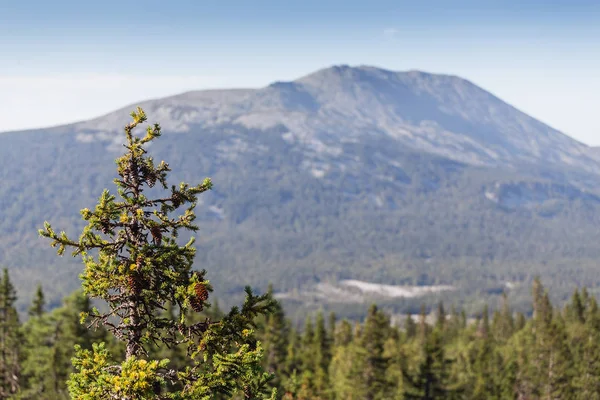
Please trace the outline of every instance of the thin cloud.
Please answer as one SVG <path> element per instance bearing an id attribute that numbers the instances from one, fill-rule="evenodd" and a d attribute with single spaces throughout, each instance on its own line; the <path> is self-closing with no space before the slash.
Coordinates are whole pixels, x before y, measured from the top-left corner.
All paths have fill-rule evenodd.
<path id="1" fill-rule="evenodd" d="M 388 28 L 384 29 L 383 33 L 386 38 L 394 38 L 399 34 L 399 30 L 396 28 Z"/>

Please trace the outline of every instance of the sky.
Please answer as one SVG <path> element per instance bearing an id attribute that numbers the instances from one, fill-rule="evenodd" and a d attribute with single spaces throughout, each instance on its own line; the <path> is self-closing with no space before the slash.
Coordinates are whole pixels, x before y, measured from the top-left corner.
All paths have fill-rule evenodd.
<path id="1" fill-rule="evenodd" d="M 429 72 L 458 75 L 471 81 L 532 116 L 589 145 L 600 145 L 600 126 L 597 122 L 600 103 L 600 1 L 574 0 L 533 1 L 493 0 L 422 0 L 416 1 L 296 0 L 200 0 L 140 1 L 0 0 L 0 131 L 6 131 L 51 126 L 92 118 L 139 101 L 197 89 L 265 86 L 274 81 L 292 80 L 332 65 L 370 65 L 397 71 L 416 69 Z"/>

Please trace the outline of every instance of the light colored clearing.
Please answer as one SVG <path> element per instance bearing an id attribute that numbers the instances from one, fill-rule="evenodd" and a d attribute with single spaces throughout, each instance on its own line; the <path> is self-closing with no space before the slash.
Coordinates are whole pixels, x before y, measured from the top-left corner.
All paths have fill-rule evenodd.
<path id="1" fill-rule="evenodd" d="M 356 280 L 344 280 L 336 284 L 326 283 L 322 282 L 317 284 L 311 289 L 303 291 L 297 291 L 274 294 L 276 298 L 283 299 L 337 303 L 362 303 L 373 300 L 375 298 L 413 298 L 441 292 L 456 290 L 451 286 L 397 286 L 372 283 Z"/>
<path id="2" fill-rule="evenodd" d="M 453 286 L 442 285 L 432 286 L 397 286 L 372 283 L 356 280 L 345 280 L 340 282 L 341 285 L 357 288 L 364 294 L 373 294 L 385 297 L 394 298 L 410 298 L 417 297 L 432 293 L 436 293 L 455 290 Z"/>

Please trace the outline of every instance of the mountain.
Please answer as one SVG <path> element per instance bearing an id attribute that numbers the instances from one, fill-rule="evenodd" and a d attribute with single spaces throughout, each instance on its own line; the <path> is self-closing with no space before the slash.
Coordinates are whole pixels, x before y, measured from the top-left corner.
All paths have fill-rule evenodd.
<path id="1" fill-rule="evenodd" d="M 36 280 L 48 285 L 53 300 L 76 286 L 80 265 L 69 258 L 58 259 L 35 232 L 47 220 L 73 234 L 82 226 L 77 210 L 94 205 L 103 187 L 113 188 L 114 159 L 122 148 L 122 130 L 135 106 L 142 106 L 152 122 L 160 122 L 165 134 L 150 150 L 156 158 L 169 162 L 173 170 L 172 182 L 196 182 L 210 175 L 216 187 L 198 205 L 200 224 L 197 265 L 207 269 L 222 298 L 232 298 L 247 282 L 262 289 L 271 281 L 293 307 L 309 302 L 326 303 L 341 282 L 352 281 L 391 285 L 443 285 L 457 289 L 446 294 L 463 303 L 476 296 L 493 297 L 509 287 L 518 302 L 533 276 L 540 273 L 557 296 L 566 296 L 574 285 L 600 286 L 595 259 L 600 255 L 598 225 L 600 221 L 600 159 L 593 149 L 530 117 L 472 83 L 459 77 L 414 71 L 395 72 L 367 66 L 331 66 L 291 82 L 277 82 L 260 89 L 194 91 L 162 99 L 149 100 L 88 121 L 53 128 L 0 134 L 0 216 L 0 263 L 11 267 L 19 288 L 29 290 Z M 386 300 L 392 308 L 414 308 L 417 301 L 394 297 Z M 307 295 L 320 287 L 330 288 L 326 296 Z"/>

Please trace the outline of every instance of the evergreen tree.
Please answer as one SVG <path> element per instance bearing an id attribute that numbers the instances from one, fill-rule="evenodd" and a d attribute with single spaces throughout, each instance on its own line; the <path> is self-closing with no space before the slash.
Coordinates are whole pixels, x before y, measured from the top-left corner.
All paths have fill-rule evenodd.
<path id="1" fill-rule="evenodd" d="M 492 328 L 494 339 L 502 343 L 506 341 L 510 337 L 513 335 L 515 327 L 515 322 L 510 309 L 506 293 L 503 293 L 502 298 L 502 304 L 500 312 L 495 312 L 494 317 L 492 323 Z"/>
<path id="2" fill-rule="evenodd" d="M 446 314 L 444 306 L 442 301 L 439 301 L 437 309 L 437 313 L 436 328 L 443 331 L 446 325 Z"/>
<path id="3" fill-rule="evenodd" d="M 422 355 L 415 375 L 411 375 L 405 363 L 403 373 L 405 391 L 404 395 L 406 399 L 432 400 L 435 399 L 451 399 L 460 394 L 461 390 L 458 382 L 452 382 L 450 371 L 452 361 L 447 357 L 444 349 L 442 332 L 438 329 L 435 329 L 425 337 L 422 346 Z"/>
<path id="4" fill-rule="evenodd" d="M 600 315 L 595 298 L 587 298 L 587 290 L 585 293 L 585 303 L 589 303 L 584 316 L 585 323 L 581 328 L 581 335 L 584 341 L 581 347 L 581 352 L 578 358 L 578 368 L 574 383 L 576 390 L 578 399 L 587 400 L 596 400 L 600 399 L 600 381 L 597 376 L 600 376 L 600 349 L 598 345 L 600 342 Z"/>
<path id="5" fill-rule="evenodd" d="M 357 360 L 363 355 L 362 350 L 356 342 L 356 338 L 353 338 L 352 327 L 348 321 L 342 321 L 336 336 L 336 345 L 333 352 L 333 356 L 330 364 L 328 374 L 330 378 L 332 390 L 335 399 L 356 400 L 360 399 L 361 393 L 356 392 L 356 384 L 355 377 L 361 373 L 357 366 Z"/>
<path id="6" fill-rule="evenodd" d="M 275 302 L 273 311 L 266 317 L 266 321 L 264 331 L 262 335 L 261 340 L 264 346 L 265 355 L 264 359 L 265 367 L 267 371 L 274 374 L 275 378 L 273 383 L 279 387 L 281 383 L 281 378 L 284 374 L 285 370 L 286 359 L 288 348 L 288 340 L 290 335 L 289 330 L 289 324 L 285 319 L 285 315 L 282 307 L 279 302 Z M 270 294 L 273 291 L 269 290 Z"/>
<path id="7" fill-rule="evenodd" d="M 488 320 L 487 315 L 488 311 L 486 306 L 483 313 L 483 318 L 478 333 L 479 337 L 474 340 L 471 351 L 472 353 L 472 362 L 474 374 L 474 380 L 471 386 L 472 391 L 470 398 L 474 400 L 481 399 L 501 399 L 501 382 L 500 382 L 502 370 L 502 361 L 496 352 L 496 348 L 493 336 L 488 334 L 489 325 L 486 327 Z"/>
<path id="8" fill-rule="evenodd" d="M 8 270 L 4 267 L 2 277 L 0 281 L 0 399 L 6 399 L 18 392 L 20 379 L 20 346 L 21 342 L 20 331 L 20 323 L 18 315 L 14 305 L 17 298 L 15 290 L 9 276 Z"/>
<path id="9" fill-rule="evenodd" d="M 352 326 L 347 320 L 343 320 L 336 329 L 334 337 L 334 348 L 336 348 L 349 345 L 352 342 L 353 336 Z"/>
<path id="10" fill-rule="evenodd" d="M 73 248 L 73 256 L 82 256 L 86 268 L 81 276 L 85 294 L 105 301 L 109 307 L 106 313 L 93 308 L 88 315 L 94 326 L 104 326 L 119 340 L 125 343 L 125 361 L 117 364 L 104 343 L 94 344 L 91 351 L 78 346 L 73 362 L 76 369 L 68 384 L 71 396 L 77 398 L 164 399 L 167 381 L 179 383 L 182 389 L 169 397 L 184 399 L 207 399 L 222 395 L 242 394 L 247 398 L 261 398 L 270 375 L 261 371 L 262 348 L 253 335 L 253 320 L 257 315 L 266 313 L 272 306 L 269 295 L 256 296 L 246 287 L 246 300 L 242 308 L 233 308 L 222 320 L 188 323 L 187 316 L 191 310 L 199 312 L 211 305 L 207 301 L 212 288 L 204 272 L 191 270 L 194 257 L 193 239 L 181 247 L 176 240 L 181 231 L 196 231 L 194 210 L 198 195 L 212 188 L 210 178 L 195 187 L 182 183 L 169 189 L 166 178 L 170 168 L 163 160 L 156 166 L 144 147 L 162 135 L 159 124 L 147 127 L 145 135 L 139 137 L 134 130 L 148 119 L 141 108 L 131 114 L 133 121 L 125 127 L 126 153 L 116 160 L 118 177 L 115 181 L 120 201 L 106 189 L 94 210 L 84 209 L 80 212 L 87 224 L 78 240 L 70 239 L 64 232 L 56 233 L 47 221 L 40 234 L 50 239 L 61 256 L 68 247 Z M 161 342 L 169 346 L 186 346 L 193 361 L 192 366 L 183 370 L 169 369 L 169 360 L 146 360 L 150 346 Z M 150 198 L 144 191 L 151 192 L 156 183 L 169 193 L 161 197 Z M 178 314 L 176 318 L 165 317 L 163 311 L 169 302 L 177 305 Z"/>
<path id="11" fill-rule="evenodd" d="M 377 399 L 381 400 L 389 398 L 392 389 L 390 384 L 386 378 L 386 372 L 389 362 L 389 358 L 384 355 L 385 344 L 390 334 L 390 322 L 388 317 L 373 304 L 369 309 L 366 317 L 362 334 L 357 343 L 360 351 L 356 353 L 358 357 L 353 362 L 356 374 L 353 378 L 354 384 L 354 392 L 363 399 L 368 400 L 373 400 Z"/>
<path id="12" fill-rule="evenodd" d="M 44 313 L 45 301 L 43 290 L 41 285 L 38 284 L 31 307 L 29 308 L 28 313 L 30 317 L 40 317 Z"/>
<path id="13" fill-rule="evenodd" d="M 93 343 L 108 340 L 107 333 L 104 329 L 93 331 L 87 329 L 80 322 L 81 315 L 91 311 L 90 299 L 81 292 L 76 292 L 64 299 L 64 304 L 50 313 L 44 313 L 32 316 L 23 327 L 24 340 L 22 377 L 24 389 L 20 392 L 18 398 L 48 400 L 68 399 L 67 380 L 70 373 L 74 372 L 71 365 L 71 359 L 75 353 L 74 345 L 78 345 L 86 349 L 91 349 Z M 34 305 L 40 305 L 39 296 L 34 299 Z M 41 307 L 31 307 L 39 311 Z"/>
<path id="14" fill-rule="evenodd" d="M 325 326 L 324 316 L 322 312 L 319 312 L 316 317 L 312 348 L 313 358 L 313 364 L 311 368 L 314 374 L 314 388 L 313 399 L 325 399 L 328 395 L 329 384 L 327 372 L 331 357 L 330 353 L 329 336 Z"/>
<path id="15" fill-rule="evenodd" d="M 582 323 L 584 322 L 585 306 L 579 293 L 579 289 L 576 289 L 571 297 L 571 301 L 569 305 L 567 305 L 567 310 L 566 314 L 569 321 L 572 322 L 577 322 Z"/>
<path id="16" fill-rule="evenodd" d="M 411 314 L 408 314 L 404 322 L 404 327 L 407 338 L 414 338 L 417 333 L 417 327 Z"/>

